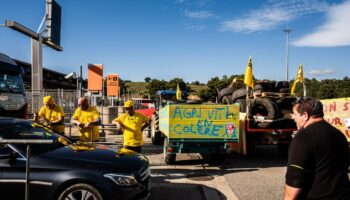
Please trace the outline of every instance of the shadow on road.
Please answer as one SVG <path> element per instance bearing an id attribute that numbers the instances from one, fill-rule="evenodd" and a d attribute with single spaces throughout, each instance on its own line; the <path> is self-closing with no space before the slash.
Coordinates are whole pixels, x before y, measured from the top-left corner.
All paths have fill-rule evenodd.
<path id="1" fill-rule="evenodd" d="M 235 153 L 232 153 L 227 156 L 223 166 L 223 169 L 246 168 L 260 168 L 279 167 L 283 167 L 287 165 L 287 156 L 282 156 L 284 155 L 279 154 L 276 147 L 272 145 L 262 145 L 257 147 L 256 151 L 253 155 L 247 156 Z"/>
<path id="2" fill-rule="evenodd" d="M 208 190 L 211 194 L 213 192 L 217 194 L 221 200 L 227 200 L 226 196 L 219 191 L 213 188 L 203 185 L 199 184 L 183 183 L 174 183 L 164 182 L 166 183 L 156 185 L 152 188 L 150 193 L 149 200 L 165 200 L 163 199 L 170 200 L 188 199 L 195 200 L 211 200 L 205 196 L 205 194 Z"/>

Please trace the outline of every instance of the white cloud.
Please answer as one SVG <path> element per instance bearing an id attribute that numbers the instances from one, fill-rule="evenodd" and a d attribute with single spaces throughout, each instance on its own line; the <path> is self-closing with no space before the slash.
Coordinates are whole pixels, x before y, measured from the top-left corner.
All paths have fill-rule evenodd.
<path id="1" fill-rule="evenodd" d="M 185 16 L 196 19 L 205 19 L 213 17 L 213 14 L 207 11 L 187 11 L 187 9 L 185 12 Z"/>
<path id="2" fill-rule="evenodd" d="M 185 2 L 185 0 L 176 0 L 175 3 L 177 3 L 181 4 Z"/>
<path id="3" fill-rule="evenodd" d="M 310 75 L 315 76 L 320 76 L 334 74 L 335 72 L 336 71 L 331 69 L 328 69 L 324 70 L 311 70 L 309 73 Z"/>
<path id="4" fill-rule="evenodd" d="M 270 1 L 266 4 L 260 9 L 250 11 L 250 13 L 244 16 L 230 20 L 228 20 L 221 22 L 221 31 L 244 32 L 254 32 L 258 31 L 269 30 L 283 23 L 286 23 L 300 17 L 304 15 L 320 12 L 324 12 L 328 9 L 328 5 L 324 1 L 316 0 L 290 0 L 286 1 Z"/>
<path id="5" fill-rule="evenodd" d="M 325 24 L 320 27 L 313 33 L 304 36 L 296 41 L 292 42 L 292 45 L 299 46 L 323 47 L 349 46 L 350 44 L 350 1 L 347 1 L 341 4 L 331 7 L 327 15 L 327 19 Z"/>
<path id="6" fill-rule="evenodd" d="M 186 29 L 191 30 L 202 30 L 207 29 L 207 26 L 202 24 L 195 24 L 193 25 L 188 25 L 187 24 Z"/>
<path id="7" fill-rule="evenodd" d="M 254 32 L 264 30 L 268 30 L 280 23 L 283 22 L 289 21 L 292 16 L 280 9 L 266 9 L 255 12 L 254 12 L 243 18 L 235 19 L 227 21 L 223 21 L 221 24 L 221 29 L 222 31 L 245 32 Z"/>
<path id="8" fill-rule="evenodd" d="M 176 5 L 177 4 L 181 4 L 192 5 L 198 7 L 203 7 L 212 2 L 214 0 L 175 0 Z"/>

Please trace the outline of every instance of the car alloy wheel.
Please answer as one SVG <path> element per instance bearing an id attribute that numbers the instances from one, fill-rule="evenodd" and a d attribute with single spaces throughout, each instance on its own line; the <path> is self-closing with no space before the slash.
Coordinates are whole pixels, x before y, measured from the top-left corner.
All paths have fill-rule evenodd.
<path id="1" fill-rule="evenodd" d="M 86 184 L 76 184 L 69 187 L 61 193 L 61 194 L 58 199 L 59 200 L 103 200 L 102 196 L 101 195 L 96 188 L 90 185 Z"/>

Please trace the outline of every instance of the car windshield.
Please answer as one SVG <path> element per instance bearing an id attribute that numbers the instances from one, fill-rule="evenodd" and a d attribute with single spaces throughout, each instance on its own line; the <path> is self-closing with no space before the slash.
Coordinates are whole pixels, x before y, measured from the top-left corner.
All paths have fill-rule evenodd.
<path id="1" fill-rule="evenodd" d="M 24 92 L 24 88 L 22 80 L 20 76 L 20 74 L 12 74 L 8 73 L 0 72 L 0 92 L 11 93 L 22 93 Z"/>
<path id="2" fill-rule="evenodd" d="M 58 148 L 65 146 L 64 142 L 61 141 L 63 140 L 67 141 L 61 136 L 46 129 L 39 127 L 34 127 L 29 123 L 17 123 L 4 127 L 0 127 L 0 137 L 3 139 L 20 139 L 41 140 L 48 139 L 53 140 L 53 144 L 31 144 L 31 153 L 36 155 L 57 149 Z M 18 147 L 18 149 L 24 153 L 26 152 L 26 145 L 24 144 L 14 144 L 14 146 Z"/>

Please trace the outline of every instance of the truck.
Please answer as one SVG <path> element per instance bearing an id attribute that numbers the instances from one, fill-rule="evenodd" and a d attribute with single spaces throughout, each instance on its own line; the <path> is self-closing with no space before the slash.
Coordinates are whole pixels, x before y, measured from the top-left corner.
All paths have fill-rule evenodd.
<path id="1" fill-rule="evenodd" d="M 15 61 L 8 56 L 0 52 L 0 116 L 12 117 L 21 118 L 28 118 L 28 103 L 26 95 L 22 78 L 24 71 L 22 67 L 17 65 Z"/>
<path id="2" fill-rule="evenodd" d="M 160 132 L 164 135 L 163 152 L 165 164 L 173 164 L 176 160 L 176 153 L 200 153 L 209 164 L 221 164 L 225 159 L 226 153 L 229 148 L 229 143 L 238 142 L 239 138 L 239 106 L 237 105 L 200 104 L 188 104 L 184 103 L 180 104 L 176 103 L 177 104 L 168 104 L 159 110 L 159 120 Z"/>
<path id="3" fill-rule="evenodd" d="M 230 84 L 230 87 L 222 89 L 218 93 L 218 101 L 225 105 L 238 104 L 240 107 L 240 126 L 239 137 L 240 141 L 237 143 L 232 143 L 230 146 L 232 151 L 246 155 L 253 154 L 255 150 L 255 145 L 276 145 L 280 153 L 284 155 L 288 154 L 289 143 L 291 142 L 293 133 L 297 130 L 296 124 L 292 118 L 292 113 L 293 103 L 296 99 L 295 95 L 291 95 L 288 82 L 282 81 L 278 82 L 266 81 L 257 82 L 252 90 L 247 93 L 247 89 L 244 87 L 238 88 L 234 86 L 237 85 L 244 86 L 239 79 L 234 79 L 235 83 Z"/>

